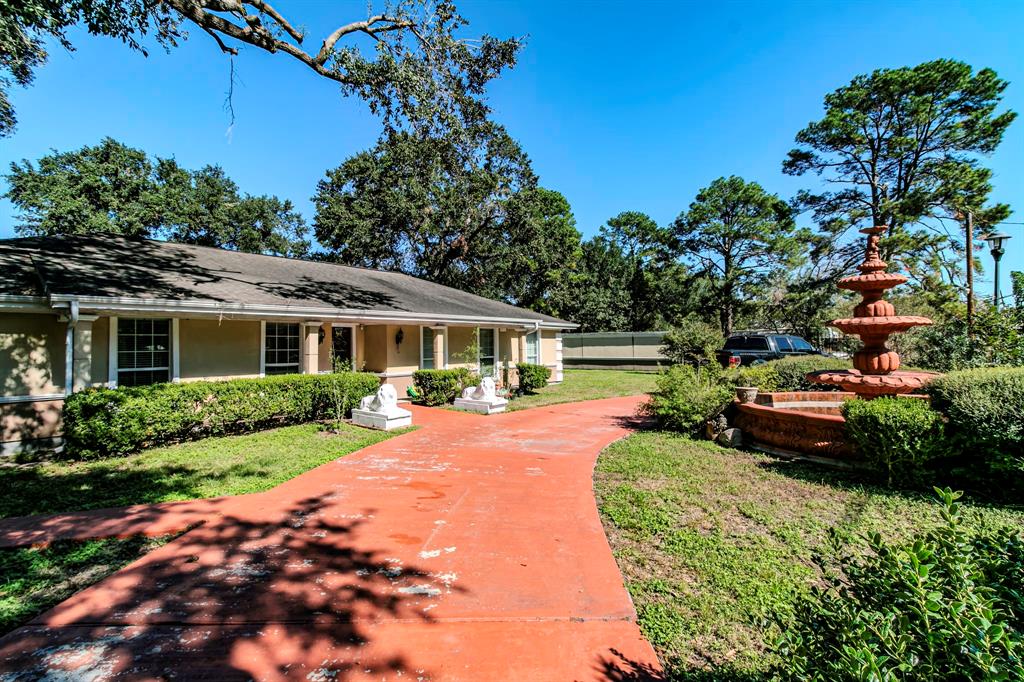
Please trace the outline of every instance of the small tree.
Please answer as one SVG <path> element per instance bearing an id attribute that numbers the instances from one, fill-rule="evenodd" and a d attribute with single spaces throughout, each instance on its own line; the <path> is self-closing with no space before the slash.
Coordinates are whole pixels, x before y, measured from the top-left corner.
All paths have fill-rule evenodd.
<path id="1" fill-rule="evenodd" d="M 718 328 L 691 314 L 682 320 L 664 335 L 661 351 L 673 364 L 683 364 L 699 367 L 715 362 L 715 351 L 721 347 L 723 338 Z"/>

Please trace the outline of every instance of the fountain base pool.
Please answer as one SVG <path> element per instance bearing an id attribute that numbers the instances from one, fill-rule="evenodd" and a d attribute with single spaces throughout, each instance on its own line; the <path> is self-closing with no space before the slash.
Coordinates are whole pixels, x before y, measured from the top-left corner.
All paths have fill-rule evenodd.
<path id="1" fill-rule="evenodd" d="M 773 454 L 848 463 L 855 461 L 857 455 L 845 436 L 845 421 L 841 414 L 841 405 L 847 400 L 858 398 L 855 393 L 831 391 L 768 392 L 758 394 L 754 402 L 736 403 L 737 413 L 734 422 L 746 435 L 753 447 Z"/>

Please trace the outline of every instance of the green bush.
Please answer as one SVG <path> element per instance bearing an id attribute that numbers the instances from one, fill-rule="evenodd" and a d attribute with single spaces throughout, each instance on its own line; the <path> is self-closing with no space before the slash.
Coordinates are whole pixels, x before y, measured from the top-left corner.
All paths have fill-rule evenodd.
<path id="1" fill-rule="evenodd" d="M 982 469 L 987 473 L 1024 473 L 1024 368 L 983 368 L 949 373 L 931 382 L 926 389 L 931 398 L 933 408 L 943 413 L 948 419 L 948 430 L 952 447 L 969 458 L 972 470 Z M 1016 476 L 1013 481 L 1019 486 L 1024 484 L 1024 477 Z"/>
<path id="2" fill-rule="evenodd" d="M 700 366 L 717 362 L 715 352 L 723 345 L 723 338 L 720 328 L 706 322 L 695 315 L 690 314 L 665 333 L 661 353 L 673 364 L 684 364 Z"/>
<path id="3" fill-rule="evenodd" d="M 838 390 L 827 385 L 813 383 L 807 380 L 806 375 L 817 371 L 850 369 L 850 361 L 816 355 L 806 355 L 789 357 L 760 364 L 743 367 L 730 371 L 727 376 L 729 381 L 735 386 L 753 386 L 765 391 L 792 391 L 809 390 L 813 391 Z"/>
<path id="4" fill-rule="evenodd" d="M 524 393 L 533 393 L 538 389 L 547 386 L 551 374 L 551 370 L 544 366 L 527 363 L 517 363 L 516 367 L 517 369 L 519 384 L 519 389 Z"/>
<path id="5" fill-rule="evenodd" d="M 460 367 L 451 369 L 419 370 L 413 373 L 413 382 L 424 404 L 430 406 L 438 406 L 450 403 L 460 396 L 463 389 L 469 386 L 476 385 L 479 381 L 478 377 L 474 382 L 474 374 L 467 368 Z"/>
<path id="6" fill-rule="evenodd" d="M 841 409 L 846 422 L 846 434 L 873 470 L 885 477 L 889 485 L 915 485 L 928 481 L 928 465 L 946 453 L 943 416 L 931 408 L 925 400 L 913 398 L 882 397 L 871 400 L 849 400 L 844 402 Z"/>
<path id="7" fill-rule="evenodd" d="M 908 544 L 888 544 L 876 532 L 868 538 L 868 554 L 853 548 L 845 552 L 835 530 L 830 538 L 835 560 L 820 560 L 824 583 L 799 600 L 792 618 L 780 623 L 783 633 L 775 645 L 779 661 L 774 679 L 818 681 L 849 680 L 905 681 L 958 680 L 1023 680 L 1024 672 L 1024 600 L 1020 587 L 1024 582 L 1024 540 L 1019 529 L 995 529 L 973 538 L 962 529 L 958 493 L 937 490 L 943 503 L 943 525 Z"/>
<path id="8" fill-rule="evenodd" d="M 655 418 L 662 427 L 693 435 L 706 421 L 719 414 L 732 399 L 733 391 L 728 385 L 721 381 L 719 373 L 710 368 L 697 370 L 687 365 L 674 365 L 662 373 L 657 380 L 657 389 L 641 409 L 644 413 Z"/>
<path id="9" fill-rule="evenodd" d="M 1024 308 L 1009 307 L 997 309 L 991 305 L 979 301 L 972 326 L 968 326 L 965 314 L 954 317 L 918 331 L 919 340 L 916 351 L 905 359 L 912 365 L 943 372 L 990 366 L 1024 366 Z"/>
<path id="10" fill-rule="evenodd" d="M 193 439 L 278 425 L 330 418 L 336 414 L 339 399 L 347 413 L 364 396 L 374 393 L 380 385 L 378 376 L 367 373 L 344 372 L 319 375 L 285 375 L 254 379 L 159 384 L 111 389 L 90 389 L 72 394 L 64 403 L 64 435 L 69 455 L 80 459 L 127 454 L 155 444 Z"/>

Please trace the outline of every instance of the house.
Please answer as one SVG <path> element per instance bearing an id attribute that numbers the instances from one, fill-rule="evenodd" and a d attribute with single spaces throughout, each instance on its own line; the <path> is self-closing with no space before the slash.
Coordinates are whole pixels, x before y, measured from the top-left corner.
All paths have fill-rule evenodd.
<path id="1" fill-rule="evenodd" d="M 404 395 L 414 370 L 466 366 L 514 385 L 517 361 L 548 365 L 556 382 L 562 380 L 561 331 L 575 324 L 403 274 L 333 264 L 102 234 L 0 240 L 0 446 L 7 453 L 29 444 L 48 444 L 59 438 L 61 405 L 67 394 L 92 386 L 108 387 L 330 371 L 335 357 L 357 369 L 374 372 Z"/>

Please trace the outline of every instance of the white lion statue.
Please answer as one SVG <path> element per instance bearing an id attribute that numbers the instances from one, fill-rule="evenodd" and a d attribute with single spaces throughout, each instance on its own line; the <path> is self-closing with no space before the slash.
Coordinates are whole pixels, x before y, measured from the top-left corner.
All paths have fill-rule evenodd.
<path id="1" fill-rule="evenodd" d="M 461 398 L 465 399 L 492 402 L 497 400 L 496 387 L 494 379 L 490 377 L 483 377 L 479 386 L 473 387 L 468 387 L 463 390 Z"/>
<path id="2" fill-rule="evenodd" d="M 382 384 L 375 394 L 366 396 L 360 400 L 359 409 L 388 414 L 398 407 L 398 398 L 396 390 L 391 384 Z"/>

